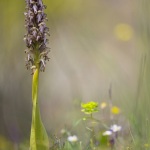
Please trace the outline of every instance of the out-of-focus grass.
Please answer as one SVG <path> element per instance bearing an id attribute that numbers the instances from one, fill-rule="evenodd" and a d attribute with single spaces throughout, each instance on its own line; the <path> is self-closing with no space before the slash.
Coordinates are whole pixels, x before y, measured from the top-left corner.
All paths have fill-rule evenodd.
<path id="1" fill-rule="evenodd" d="M 138 31 L 137 34 L 139 38 L 137 43 L 139 47 L 142 51 L 141 56 L 141 61 L 139 65 L 139 79 L 137 89 L 137 93 L 134 100 L 132 105 L 133 105 L 132 113 L 130 118 L 131 118 L 130 122 L 132 127 L 133 141 L 134 149 L 149 149 L 149 145 L 150 129 L 150 115 L 149 117 L 150 111 L 150 100 L 149 102 L 150 94 L 150 83 L 149 85 L 150 79 L 150 46 L 149 42 L 150 38 L 150 21 L 149 17 L 150 9 L 150 3 L 148 0 L 145 0 L 141 1 L 137 1 L 139 2 L 138 9 L 139 9 L 138 14 L 139 14 L 137 22 Z"/>

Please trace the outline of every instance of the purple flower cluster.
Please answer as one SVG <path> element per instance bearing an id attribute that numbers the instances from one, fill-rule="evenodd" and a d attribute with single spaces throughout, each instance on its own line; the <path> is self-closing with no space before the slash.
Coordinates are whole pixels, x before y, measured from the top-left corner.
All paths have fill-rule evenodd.
<path id="1" fill-rule="evenodd" d="M 26 2 L 27 7 L 26 8 L 26 12 L 24 13 L 25 17 L 25 25 L 27 32 L 24 37 L 25 43 L 26 41 L 27 50 L 24 51 L 27 53 L 26 63 L 27 69 L 31 69 L 31 70 L 36 67 L 37 60 L 36 59 L 37 55 L 35 54 L 39 54 L 38 58 L 38 62 L 40 67 L 40 70 L 43 71 L 45 70 L 45 65 L 47 60 L 49 60 L 48 56 L 47 55 L 49 52 L 49 48 L 46 46 L 48 42 L 47 35 L 49 36 L 49 29 L 46 25 L 45 22 L 47 19 L 45 12 L 44 14 L 44 9 L 47 7 L 43 4 L 42 0 L 25 0 Z"/>

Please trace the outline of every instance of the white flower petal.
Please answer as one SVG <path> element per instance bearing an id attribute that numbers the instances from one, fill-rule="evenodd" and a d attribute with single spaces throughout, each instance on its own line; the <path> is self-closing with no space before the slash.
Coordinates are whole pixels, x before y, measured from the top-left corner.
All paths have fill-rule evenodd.
<path id="1" fill-rule="evenodd" d="M 110 127 L 110 128 L 113 132 L 117 132 L 121 130 L 122 127 L 115 124 Z"/>
<path id="2" fill-rule="evenodd" d="M 108 131 L 110 130 L 106 131 L 103 133 L 103 136 L 108 136 L 112 134 L 112 131 Z"/>
<path id="3" fill-rule="evenodd" d="M 68 139 L 69 142 L 77 142 L 78 140 L 77 136 L 75 135 L 71 136 L 69 136 Z"/>

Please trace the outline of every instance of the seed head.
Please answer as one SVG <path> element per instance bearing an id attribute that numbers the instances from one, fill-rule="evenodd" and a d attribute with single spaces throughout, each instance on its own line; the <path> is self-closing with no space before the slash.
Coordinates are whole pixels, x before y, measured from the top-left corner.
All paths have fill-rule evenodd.
<path id="1" fill-rule="evenodd" d="M 47 35 L 49 36 L 49 29 L 46 25 L 45 21 L 47 21 L 47 18 L 45 12 L 44 14 L 44 9 L 47 7 L 43 4 L 42 0 L 25 0 L 26 2 L 26 12 L 24 13 L 25 17 L 25 25 L 27 33 L 25 34 L 24 38 L 27 48 L 25 51 L 26 55 L 27 53 L 26 61 L 26 65 L 27 69 L 31 69 L 32 71 L 33 66 L 36 66 L 36 63 L 39 63 L 40 69 L 42 71 L 46 70 L 45 69 L 45 65 L 47 60 L 49 60 L 48 55 L 47 55 L 49 52 L 49 48 L 46 46 L 48 42 Z M 35 54 L 39 54 L 38 57 L 39 58 L 35 58 L 38 56 Z"/>

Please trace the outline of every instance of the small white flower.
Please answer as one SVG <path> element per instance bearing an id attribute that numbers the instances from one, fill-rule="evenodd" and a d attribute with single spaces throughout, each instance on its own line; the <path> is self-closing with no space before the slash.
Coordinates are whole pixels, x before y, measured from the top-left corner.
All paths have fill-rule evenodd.
<path id="1" fill-rule="evenodd" d="M 77 142 L 78 140 L 77 136 L 75 135 L 71 136 L 69 136 L 67 140 L 70 142 Z"/>
<path id="2" fill-rule="evenodd" d="M 111 126 L 110 129 L 111 130 L 114 132 L 116 132 L 120 131 L 122 127 L 115 124 Z"/>
<path id="3" fill-rule="evenodd" d="M 116 132 L 120 131 L 122 127 L 115 124 L 111 126 L 109 130 L 105 131 L 103 134 L 103 136 L 107 136 L 111 135 Z"/>
<path id="4" fill-rule="evenodd" d="M 106 131 L 103 133 L 103 136 L 108 136 L 112 134 L 112 131 L 108 131 L 110 130 Z"/>

